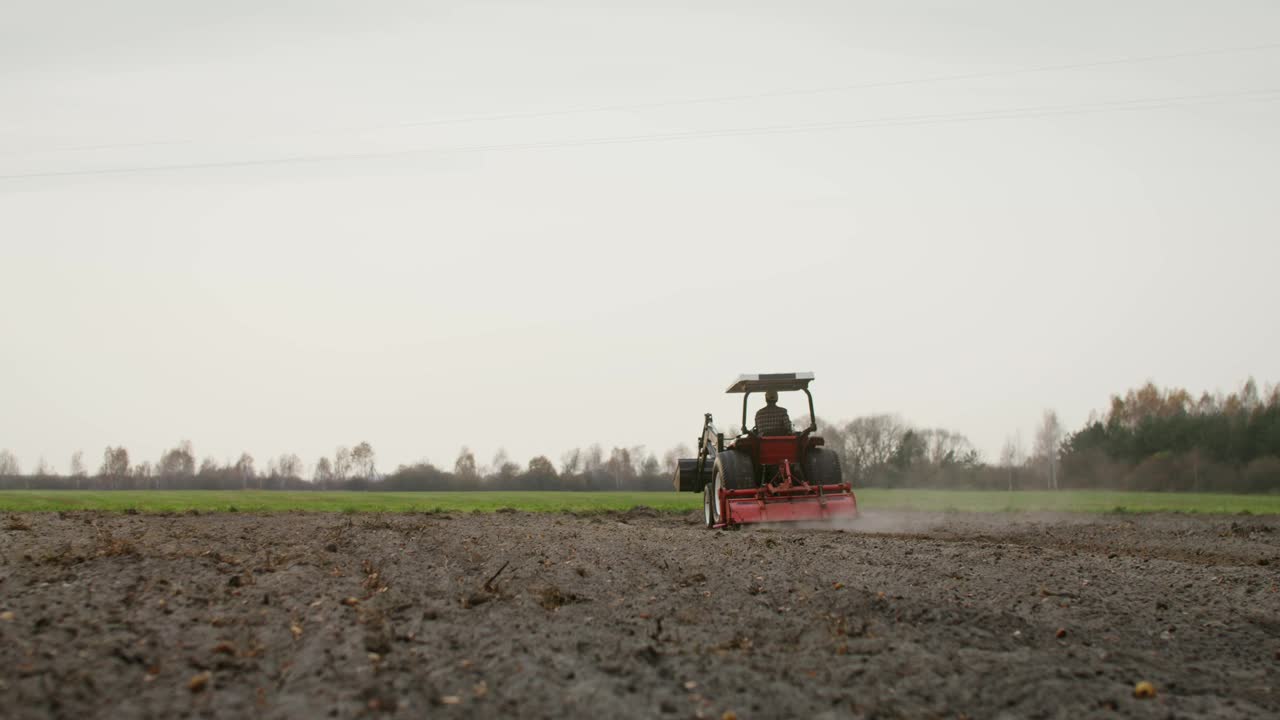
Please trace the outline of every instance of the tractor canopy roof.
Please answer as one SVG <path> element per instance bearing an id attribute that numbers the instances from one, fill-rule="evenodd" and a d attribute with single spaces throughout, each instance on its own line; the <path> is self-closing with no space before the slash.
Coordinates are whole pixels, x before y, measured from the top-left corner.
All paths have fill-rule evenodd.
<path id="1" fill-rule="evenodd" d="M 810 382 L 814 381 L 814 374 L 810 372 L 796 372 L 794 373 L 743 374 L 727 389 L 726 393 L 752 393 L 772 390 L 781 392 L 790 391 L 806 390 Z"/>

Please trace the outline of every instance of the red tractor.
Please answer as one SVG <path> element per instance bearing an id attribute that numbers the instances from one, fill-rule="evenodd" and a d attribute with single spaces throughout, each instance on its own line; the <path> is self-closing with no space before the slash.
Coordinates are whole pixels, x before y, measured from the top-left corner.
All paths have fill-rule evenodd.
<path id="1" fill-rule="evenodd" d="M 808 387 L 814 378 L 812 373 L 741 375 L 726 392 L 743 394 L 742 434 L 727 443 L 723 434 L 716 431 L 710 413 L 706 413 L 697 458 L 678 459 L 673 482 L 677 491 L 703 492 L 704 521 L 708 528 L 727 528 L 749 523 L 816 521 L 858 517 L 857 503 L 850 484 L 843 482 L 838 455 L 826 448 L 817 431 L 813 399 Z M 752 392 L 803 392 L 808 399 L 809 427 L 799 432 L 771 430 L 766 436 L 747 424 L 747 401 Z"/>

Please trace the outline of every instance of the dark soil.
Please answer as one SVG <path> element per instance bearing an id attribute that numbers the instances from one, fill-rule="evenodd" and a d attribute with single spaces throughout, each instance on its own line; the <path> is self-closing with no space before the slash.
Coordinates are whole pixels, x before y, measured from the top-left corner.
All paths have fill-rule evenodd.
<path id="1" fill-rule="evenodd" d="M 706 532 L 696 518 L 641 511 L 612 515 L 474 514 L 113 515 L 88 513 L 9 515 L 0 524 L 0 714 L 7 718 L 456 716 L 538 718 L 761 717 L 1276 717 L 1280 707 L 1280 520 L 1245 517 L 872 514 L 845 529 L 758 529 Z M 1135 684 L 1152 683 L 1155 697 L 1135 698 Z"/>

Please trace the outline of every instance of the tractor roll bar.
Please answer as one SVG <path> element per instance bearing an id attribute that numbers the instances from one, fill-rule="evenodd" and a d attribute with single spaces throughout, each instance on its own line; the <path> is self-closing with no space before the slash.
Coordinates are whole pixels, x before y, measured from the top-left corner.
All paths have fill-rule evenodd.
<path id="1" fill-rule="evenodd" d="M 810 423 L 809 432 L 817 432 L 816 416 L 813 399 L 811 394 L 807 387 L 800 388 L 807 397 L 809 410 Z M 748 398 L 753 393 L 749 390 L 745 390 L 743 396 L 742 421 L 742 431 L 747 433 L 749 426 L 747 425 L 748 409 Z"/>

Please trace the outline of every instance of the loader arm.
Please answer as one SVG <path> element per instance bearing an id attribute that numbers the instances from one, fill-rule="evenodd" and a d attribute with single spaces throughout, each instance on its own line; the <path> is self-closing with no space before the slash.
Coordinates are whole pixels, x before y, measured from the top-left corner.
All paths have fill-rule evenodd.
<path id="1" fill-rule="evenodd" d="M 704 473 L 709 473 L 714 464 L 716 454 L 724 450 L 724 438 L 723 433 L 718 432 L 714 426 L 712 414 L 707 412 L 704 416 L 704 427 L 698 444 L 699 448 L 697 463 L 697 469 L 698 477 L 705 477 Z"/>

